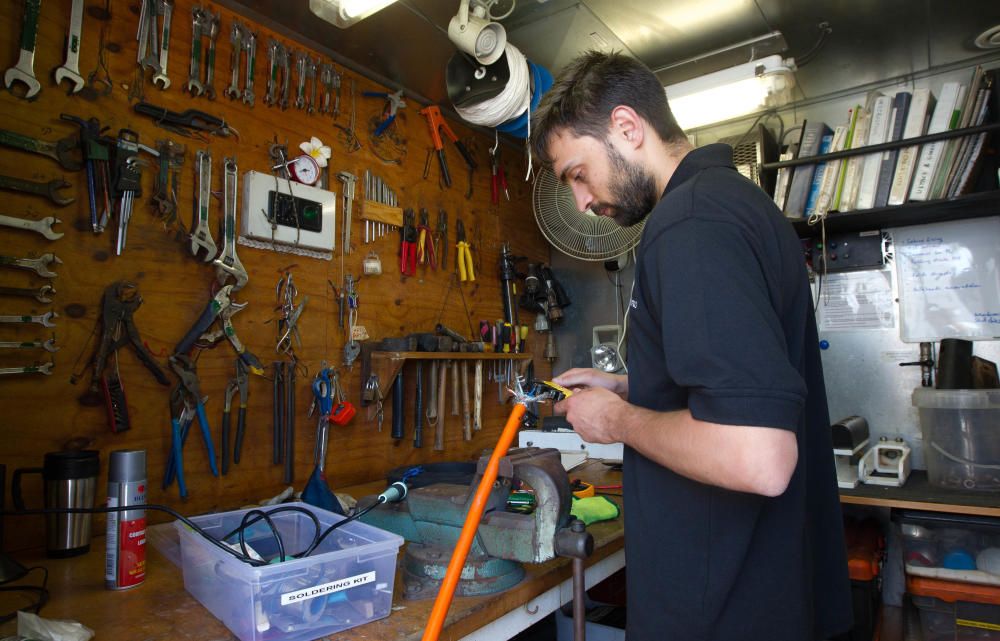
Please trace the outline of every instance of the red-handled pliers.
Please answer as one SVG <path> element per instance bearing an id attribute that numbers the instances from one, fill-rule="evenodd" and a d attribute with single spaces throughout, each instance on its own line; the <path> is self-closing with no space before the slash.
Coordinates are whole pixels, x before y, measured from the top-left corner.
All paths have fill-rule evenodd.
<path id="1" fill-rule="evenodd" d="M 400 270 L 402 274 L 411 276 L 416 274 L 417 248 L 417 243 L 418 233 L 415 224 L 415 216 L 412 209 L 405 209 L 403 216 L 403 224 L 401 244 L 401 257 Z"/>
<path id="2" fill-rule="evenodd" d="M 500 161 L 500 152 L 499 147 L 494 149 L 490 149 L 491 165 L 491 195 L 493 205 L 499 205 L 499 192 L 502 187 L 506 199 L 510 201 L 508 187 L 503 167 Z"/>

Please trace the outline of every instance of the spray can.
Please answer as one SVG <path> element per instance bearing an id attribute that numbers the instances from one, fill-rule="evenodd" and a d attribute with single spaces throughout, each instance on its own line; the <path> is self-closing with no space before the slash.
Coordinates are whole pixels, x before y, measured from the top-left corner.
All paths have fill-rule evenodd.
<path id="1" fill-rule="evenodd" d="M 145 578 L 146 512 L 140 507 L 146 505 L 146 450 L 117 450 L 110 453 L 107 507 L 138 507 L 134 509 L 108 513 L 107 521 L 106 552 L 106 588 L 114 590 L 124 590 L 141 584 Z"/>

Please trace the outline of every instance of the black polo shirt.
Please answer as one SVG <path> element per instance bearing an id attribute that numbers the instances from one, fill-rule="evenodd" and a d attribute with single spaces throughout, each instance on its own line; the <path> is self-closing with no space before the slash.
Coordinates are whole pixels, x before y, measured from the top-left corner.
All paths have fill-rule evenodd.
<path id="1" fill-rule="evenodd" d="M 635 285 L 628 322 L 629 402 L 660 412 L 688 408 L 695 418 L 714 423 L 780 428 L 796 432 L 799 456 L 788 490 L 774 498 L 726 490 L 684 478 L 626 447 L 624 461 L 629 641 L 801 641 L 827 638 L 851 626 L 850 590 L 826 399 L 811 297 L 799 239 L 768 196 L 734 169 L 731 147 L 715 143 L 692 151 L 683 159 L 646 224 L 638 252 Z"/>

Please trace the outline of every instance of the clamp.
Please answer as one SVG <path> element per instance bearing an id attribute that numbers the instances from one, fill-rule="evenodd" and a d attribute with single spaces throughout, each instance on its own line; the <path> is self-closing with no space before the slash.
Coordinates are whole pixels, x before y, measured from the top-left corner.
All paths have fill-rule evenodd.
<path id="1" fill-rule="evenodd" d="M 403 90 L 401 89 L 393 93 L 383 92 L 375 92 L 367 91 L 363 92 L 363 96 L 368 97 L 380 97 L 385 99 L 387 103 L 383 113 L 384 118 L 374 131 L 374 136 L 379 137 L 393 123 L 397 115 L 398 110 L 406 107 L 406 103 L 403 97 Z"/>

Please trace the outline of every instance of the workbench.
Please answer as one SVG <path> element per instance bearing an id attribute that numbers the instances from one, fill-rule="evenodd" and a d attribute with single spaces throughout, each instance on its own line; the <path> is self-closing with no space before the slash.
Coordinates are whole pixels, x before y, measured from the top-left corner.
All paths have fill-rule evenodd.
<path id="1" fill-rule="evenodd" d="M 40 612 L 44 618 L 76 620 L 96 631 L 99 641 L 211 641 L 235 639 L 229 630 L 184 589 L 182 572 L 152 545 L 147 545 L 147 577 L 143 584 L 134 589 L 117 592 L 104 589 L 104 536 L 95 538 L 89 554 L 65 560 L 45 559 L 43 551 L 13 555 L 24 566 L 44 565 L 49 571 L 50 601 Z M 441 640 L 507 639 L 538 621 L 572 599 L 571 560 L 559 558 L 542 564 L 526 565 L 526 578 L 517 586 L 501 594 L 481 597 L 456 597 L 452 603 Z M 394 641 L 419 641 L 434 600 L 404 601 L 402 583 L 397 570 L 391 616 L 335 635 L 338 641 L 366 640 Z M 623 514 L 616 520 L 593 524 L 588 528 L 595 538 L 595 552 L 587 561 L 586 582 L 588 589 L 624 566 Z M 598 461 L 588 461 L 572 471 L 571 476 L 596 484 L 621 484 L 621 474 Z M 357 498 L 379 492 L 386 484 L 375 482 L 344 489 Z M 0 626 L 0 637 L 15 633 L 14 621 Z M 5 612 L 13 604 L 6 594 L 1 600 Z M 40 578 L 40 572 L 28 575 L 34 585 Z M 621 497 L 612 498 L 621 506 Z"/>

